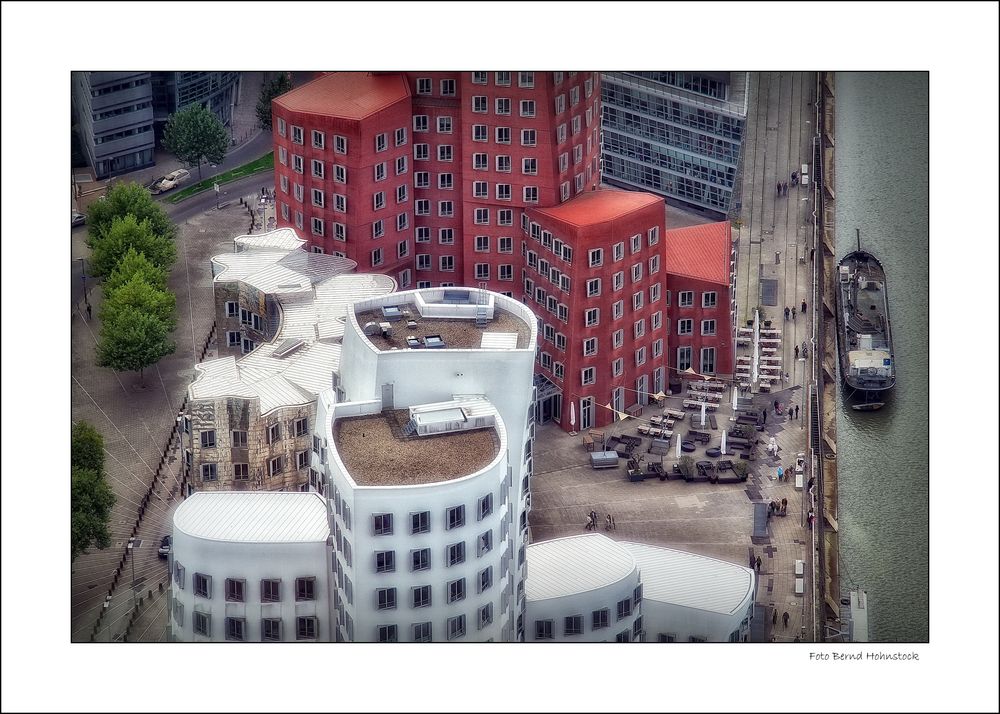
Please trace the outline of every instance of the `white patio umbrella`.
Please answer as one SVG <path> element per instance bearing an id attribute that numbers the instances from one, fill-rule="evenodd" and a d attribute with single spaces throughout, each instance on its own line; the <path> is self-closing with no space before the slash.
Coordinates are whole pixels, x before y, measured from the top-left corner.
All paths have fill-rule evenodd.
<path id="1" fill-rule="evenodd" d="M 726 453 L 727 432 L 724 428 L 722 432 L 721 443 L 721 452 L 724 456 Z"/>
<path id="2" fill-rule="evenodd" d="M 675 434 L 676 442 L 675 453 L 675 457 L 678 461 L 681 457 L 681 437 L 679 432 Z"/>
<path id="3" fill-rule="evenodd" d="M 705 426 L 706 416 L 707 402 L 702 402 L 701 411 L 701 426 Z"/>
<path id="4" fill-rule="evenodd" d="M 576 420 L 575 407 L 575 402 L 571 400 L 570 407 L 570 421 L 571 431 L 575 429 Z"/>

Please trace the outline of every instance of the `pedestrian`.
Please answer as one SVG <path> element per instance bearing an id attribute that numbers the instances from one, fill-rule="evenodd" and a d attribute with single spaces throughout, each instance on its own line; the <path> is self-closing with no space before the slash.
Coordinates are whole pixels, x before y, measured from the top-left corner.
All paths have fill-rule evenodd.
<path id="1" fill-rule="evenodd" d="M 799 405 L 796 405 L 795 408 L 795 418 L 798 419 L 799 417 Z"/>
<path id="2" fill-rule="evenodd" d="M 761 413 L 762 421 L 762 425 L 766 425 L 766 413 L 767 415 L 766 409 L 762 409 Z"/>
<path id="3" fill-rule="evenodd" d="M 782 482 L 783 478 L 784 471 L 783 467 L 779 464 L 777 471 L 777 478 L 779 482 Z"/>
<path id="4" fill-rule="evenodd" d="M 777 613 L 776 608 L 773 612 L 772 621 L 772 625 L 776 625 L 778 616 Z"/>
<path id="5" fill-rule="evenodd" d="M 803 300 L 801 304 L 801 312 L 804 316 L 807 310 L 807 304 L 805 300 Z"/>
<path id="6" fill-rule="evenodd" d="M 773 405 L 774 410 L 777 415 L 779 403 L 778 400 L 774 400 Z"/>
<path id="7" fill-rule="evenodd" d="M 795 306 L 792 306 L 791 311 L 792 320 L 795 321 L 796 314 L 796 310 Z"/>
<path id="8" fill-rule="evenodd" d="M 607 530 L 611 530 L 612 528 L 612 517 L 609 513 L 606 518 L 606 522 L 605 529 Z"/>
<path id="9" fill-rule="evenodd" d="M 807 490 L 811 491 L 813 487 L 815 479 L 812 475 L 810 477 L 807 484 Z"/>
<path id="10" fill-rule="evenodd" d="M 781 194 L 781 184 L 779 181 L 776 185 L 776 194 L 780 196 Z"/>
<path id="11" fill-rule="evenodd" d="M 755 564 L 757 572 L 759 573 L 761 568 L 762 562 L 760 556 L 757 556 L 756 559 Z"/>
<path id="12" fill-rule="evenodd" d="M 790 178 L 793 184 L 794 184 L 795 181 L 797 176 L 797 172 L 795 171 L 793 171 L 790 176 Z"/>
<path id="13" fill-rule="evenodd" d="M 786 321 L 789 319 L 790 311 L 789 307 L 786 306 L 784 309 L 784 317 Z"/>
<path id="14" fill-rule="evenodd" d="M 790 617 L 789 612 L 785 611 L 782 616 L 783 625 L 787 630 L 788 622 Z"/>
<path id="15" fill-rule="evenodd" d="M 794 356 L 796 360 L 799 358 L 799 347 L 796 345 L 794 348 Z"/>
<path id="16" fill-rule="evenodd" d="M 783 515 L 786 514 L 787 510 L 787 498 L 782 498 L 781 505 L 781 512 Z"/>
<path id="17" fill-rule="evenodd" d="M 813 247 L 810 251 L 810 261 L 812 261 L 814 260 L 814 256 L 815 250 Z"/>
<path id="18" fill-rule="evenodd" d="M 788 187 L 788 183 L 784 181 L 783 186 L 783 194 L 787 196 Z"/>
<path id="19" fill-rule="evenodd" d="M 92 317 L 92 306 L 88 301 L 86 304 L 87 319 L 90 321 Z"/>

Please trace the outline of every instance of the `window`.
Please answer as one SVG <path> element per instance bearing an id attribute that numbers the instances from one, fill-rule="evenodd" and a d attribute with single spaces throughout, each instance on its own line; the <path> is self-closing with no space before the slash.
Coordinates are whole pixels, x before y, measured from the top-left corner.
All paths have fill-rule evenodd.
<path id="1" fill-rule="evenodd" d="M 485 153 L 473 153 L 473 168 L 476 170 L 488 170 L 488 155 Z"/>
<path id="2" fill-rule="evenodd" d="M 446 272 L 454 272 L 454 256 L 441 256 L 439 259 L 439 270 Z"/>
<path id="3" fill-rule="evenodd" d="M 303 157 L 294 154 L 292 155 L 293 163 L 293 170 L 300 174 L 304 173 L 304 161 Z"/>
<path id="4" fill-rule="evenodd" d="M 618 329 L 613 332 L 612 339 L 612 343 L 614 350 L 622 346 L 624 337 L 624 330 Z"/>
<path id="5" fill-rule="evenodd" d="M 693 307 L 693 291 L 682 291 L 678 293 L 678 307 Z"/>
<path id="6" fill-rule="evenodd" d="M 284 456 L 279 456 L 269 461 L 269 476 L 274 476 L 281 473 L 284 469 Z"/>
<path id="7" fill-rule="evenodd" d="M 393 624 L 394 625 L 383 625 L 377 626 L 377 642 L 384 643 L 394 643 L 398 641 L 398 632 L 397 625 Z"/>
<path id="8" fill-rule="evenodd" d="M 475 236 L 474 245 L 474 250 L 477 252 L 489 252 L 489 236 Z"/>
<path id="9" fill-rule="evenodd" d="M 381 588 L 376 590 L 376 608 L 379 610 L 396 609 L 396 588 Z"/>
<path id="10" fill-rule="evenodd" d="M 587 385 L 595 383 L 596 379 L 596 371 L 594 367 L 587 367 L 581 371 L 581 382 L 583 385 Z"/>
<path id="11" fill-rule="evenodd" d="M 318 624 L 318 617 L 306 616 L 308 617 L 296 617 L 296 640 L 314 640 L 317 638 Z"/>
<path id="12" fill-rule="evenodd" d="M 447 586 L 448 592 L 448 597 L 447 602 L 450 603 L 465 599 L 465 579 L 462 578 L 457 580 L 448 582 Z"/>
<path id="13" fill-rule="evenodd" d="M 716 321 L 713 319 L 709 320 L 701 320 L 701 335 L 716 335 Z"/>
<path id="14" fill-rule="evenodd" d="M 217 463 L 206 463 L 201 465 L 201 473 L 203 481 L 214 481 L 217 477 Z"/>
<path id="15" fill-rule="evenodd" d="M 404 155 L 396 158 L 395 163 L 395 175 L 402 175 L 406 173 L 408 169 L 407 162 L 407 156 Z M 398 188 L 397 190 L 397 196 L 398 194 Z M 404 192 L 404 198 L 405 196 L 405 190 Z"/>
<path id="16" fill-rule="evenodd" d="M 478 142 L 484 142 L 488 141 L 488 127 L 484 124 L 473 124 L 473 141 Z M 481 168 L 486 169 L 485 164 L 481 167 L 477 165 L 476 168 Z"/>
<path id="17" fill-rule="evenodd" d="M 211 636 L 211 614 L 195 611 L 192 614 L 192 618 L 194 634 L 209 637 Z"/>
<path id="18" fill-rule="evenodd" d="M 285 147 L 279 147 L 278 158 L 279 162 L 283 165 L 287 165 L 287 151 Z"/>
<path id="19" fill-rule="evenodd" d="M 373 514 L 373 531 L 374 535 L 392 535 L 393 531 L 393 516 L 391 513 Z"/>
<path id="20" fill-rule="evenodd" d="M 510 86 L 511 80 L 510 76 L 510 72 L 495 72 L 495 84 L 499 86 Z"/>
<path id="21" fill-rule="evenodd" d="M 409 254 L 408 241 L 404 240 L 397 243 L 397 258 L 404 258 Z M 407 214 L 400 214 L 401 217 L 405 218 Z M 403 221 L 403 228 L 405 228 L 405 221 Z M 401 221 L 397 220 L 397 224 Z"/>
<path id="22" fill-rule="evenodd" d="M 316 581 L 315 577 L 301 577 L 295 579 L 296 593 L 296 601 L 311 601 L 316 599 L 315 592 L 315 585 Z"/>
<path id="23" fill-rule="evenodd" d="M 642 277 L 643 267 L 642 263 L 636 263 L 631 268 L 631 278 L 632 282 L 638 282 Z"/>
<path id="24" fill-rule="evenodd" d="M 413 625 L 413 642 L 431 642 L 431 622 L 425 622 L 423 623 L 417 623 Z"/>
<path id="25" fill-rule="evenodd" d="M 522 129 L 521 134 L 521 146 L 536 146 L 537 138 L 536 130 L 532 129 Z"/>
<path id="26" fill-rule="evenodd" d="M 432 603 L 431 590 L 431 586 L 427 585 L 412 587 L 411 590 L 411 599 L 412 607 L 414 608 L 429 607 Z"/>
<path id="27" fill-rule="evenodd" d="M 197 596 L 210 599 L 211 597 L 211 576 L 202 574 L 196 572 L 193 577 L 193 582 L 194 594 Z"/>
<path id="28" fill-rule="evenodd" d="M 700 372 L 706 374 L 713 374 L 715 371 L 715 347 L 707 347 L 701 349 L 701 357 Z"/>
<path id="29" fill-rule="evenodd" d="M 430 184 L 429 178 L 430 174 L 429 172 L 416 172 L 414 176 L 414 184 L 416 188 L 429 188 Z"/>
<path id="30" fill-rule="evenodd" d="M 496 127 L 495 132 L 495 141 L 499 144 L 511 144 L 511 129 L 508 127 Z"/>
<path id="31" fill-rule="evenodd" d="M 465 635 L 466 631 L 466 619 L 464 614 L 456 617 L 448 618 L 448 640 L 456 639 Z"/>
<path id="32" fill-rule="evenodd" d="M 588 338 L 583 341 L 583 352 L 584 356 L 591 356 L 597 353 L 597 340 L 596 336 L 591 338 Z"/>
<path id="33" fill-rule="evenodd" d="M 316 160 L 311 161 L 312 174 L 313 176 L 321 179 L 324 178 L 325 171 L 324 168 L 324 162 Z"/>
<path id="34" fill-rule="evenodd" d="M 535 623 L 535 640 L 554 639 L 553 626 L 553 620 L 537 620 Z"/>
<path id="35" fill-rule="evenodd" d="M 520 116 L 525 117 L 535 117 L 535 100 L 520 100 Z"/>
<path id="36" fill-rule="evenodd" d="M 324 221 L 320 218 L 313 217 L 311 220 L 311 229 L 313 234 L 319 236 L 324 236 Z"/>
<path id="37" fill-rule="evenodd" d="M 479 572 L 478 579 L 478 592 L 481 593 L 486 591 L 493 586 L 493 574 L 492 565 Z"/>
<path id="38" fill-rule="evenodd" d="M 347 200 L 345 195 L 340 194 L 334 194 L 334 210 L 340 212 L 346 212 L 346 204 Z"/>
<path id="39" fill-rule="evenodd" d="M 703 292 L 702 308 L 712 308 L 716 307 L 717 303 L 717 293 L 713 291 L 711 292 Z"/>
<path id="40" fill-rule="evenodd" d="M 429 569 L 431 566 L 431 554 L 429 548 L 425 548 L 411 551 L 411 571 L 419 571 Z"/>
<path id="41" fill-rule="evenodd" d="M 477 557 L 480 557 L 491 550 L 492 550 L 492 531 L 486 531 L 478 536 L 477 541 Z"/>
<path id="42" fill-rule="evenodd" d="M 281 581 L 277 579 L 262 579 L 260 584 L 261 588 L 261 602 L 281 602 L 280 591 L 280 585 Z"/>
<path id="43" fill-rule="evenodd" d="M 649 289 L 650 297 L 649 299 L 651 303 L 655 303 L 660 299 L 661 287 L 659 283 L 655 283 L 650 285 Z"/>
<path id="44" fill-rule="evenodd" d="M 277 118 L 278 126 L 278 132 L 280 136 L 285 137 L 287 136 L 286 121 L 281 118 Z"/>
<path id="45" fill-rule="evenodd" d="M 502 281 L 513 281 L 513 265 L 507 264 L 502 264 L 498 266 L 498 279 Z"/>
<path id="46" fill-rule="evenodd" d="M 488 98 L 485 96 L 480 96 L 473 96 L 472 111 L 475 113 L 488 113 Z"/>
<path id="47" fill-rule="evenodd" d="M 380 162 L 374 166 L 374 181 L 380 181 L 384 180 L 387 176 L 387 169 L 386 162 Z"/>
<path id="48" fill-rule="evenodd" d="M 410 514 L 411 522 L 411 534 L 415 534 L 426 533 L 430 531 L 430 515 L 429 511 L 422 511 L 424 512 L 412 513 Z"/>
<path id="49" fill-rule="evenodd" d="M 496 172 L 509 173 L 511 172 L 511 157 L 507 155 L 498 155 L 496 158 Z"/>
<path id="50" fill-rule="evenodd" d="M 617 291 L 623 288 L 624 284 L 624 271 L 618 271 L 613 274 L 613 290 Z"/>
<path id="51" fill-rule="evenodd" d="M 497 200 L 507 201 L 511 200 L 511 184 L 499 183 L 496 186 L 496 196 Z"/>
<path id="52" fill-rule="evenodd" d="M 641 347 L 635 351 L 635 362 L 636 366 L 640 366 L 645 363 L 646 359 L 646 347 Z"/>
<path id="53" fill-rule="evenodd" d="M 586 281 L 586 286 L 587 296 L 592 297 L 599 296 L 601 292 L 601 278 L 593 278 Z"/>
<path id="54" fill-rule="evenodd" d="M 619 620 L 628 617 L 632 614 L 632 601 L 629 597 L 617 603 L 617 619 Z"/>
<path id="55" fill-rule="evenodd" d="M 383 250 L 379 248 L 370 252 L 371 266 L 377 266 L 383 264 Z M 374 235 L 373 238 L 381 237 L 382 234 L 381 229 L 381 221 L 378 221 L 380 231 L 378 235 Z"/>
<path id="56" fill-rule="evenodd" d="M 245 602 L 245 580 L 239 579 L 233 579 L 227 578 L 225 581 L 225 598 L 227 602 Z"/>
<path id="57" fill-rule="evenodd" d="M 292 125 L 292 130 L 291 139 L 292 143 L 300 144 L 304 144 L 303 135 L 303 129 L 300 127 Z"/>
<path id="58" fill-rule="evenodd" d="M 394 551 L 377 551 L 375 554 L 375 567 L 377 573 L 395 572 L 395 555 Z"/>
<path id="59" fill-rule="evenodd" d="M 622 376 L 624 363 L 622 358 L 618 358 L 613 361 L 612 366 L 612 372 L 614 377 Z"/>
<path id="60" fill-rule="evenodd" d="M 234 301 L 227 301 L 225 304 L 227 317 L 234 318 L 238 316 L 239 312 L 238 303 Z"/>
<path id="61" fill-rule="evenodd" d="M 658 243 L 659 239 L 659 226 L 654 226 L 648 230 L 648 245 L 652 246 Z"/>
<path id="62" fill-rule="evenodd" d="M 397 147 L 407 144 L 407 132 L 405 127 L 401 127 L 396 129 L 394 133 L 394 142 L 396 147 Z"/>
<path id="63" fill-rule="evenodd" d="M 498 225 L 505 226 L 513 226 L 513 211 L 510 209 L 498 209 Z M 501 240 L 505 240 L 502 237 Z"/>
<path id="64" fill-rule="evenodd" d="M 348 154 L 348 141 L 346 137 L 334 135 L 335 144 L 334 147 L 335 153 L 342 154 Z"/>
<path id="65" fill-rule="evenodd" d="M 493 622 L 493 604 L 490 602 L 478 609 L 478 629 L 483 629 Z"/>
<path id="66" fill-rule="evenodd" d="M 583 634 L 583 614 L 564 617 L 564 634 L 567 636 Z"/>
<path id="67" fill-rule="evenodd" d="M 465 541 L 446 546 L 446 562 L 448 566 L 451 566 L 463 563 L 465 560 Z"/>
<path id="68" fill-rule="evenodd" d="M 585 311 L 585 327 L 592 327 L 599 324 L 600 308 L 592 308 Z"/>
<path id="69" fill-rule="evenodd" d="M 485 181 L 473 181 L 473 197 L 478 198 L 484 198 L 488 197 L 488 183 Z"/>
<path id="70" fill-rule="evenodd" d="M 692 334 L 693 319 L 679 319 L 677 322 L 677 335 L 688 335 Z"/>
<path id="71" fill-rule="evenodd" d="M 204 430 L 200 432 L 201 446 L 204 448 L 214 448 L 216 444 L 215 430 Z"/>
<path id="72" fill-rule="evenodd" d="M 397 215 L 396 224 L 396 228 L 397 232 L 405 230 L 408 226 L 408 214 L 404 212 Z M 401 245 L 403 248 L 401 257 L 406 254 L 406 245 L 405 240 Z"/>
<path id="73" fill-rule="evenodd" d="M 490 280 L 490 263 L 475 263 L 475 276 L 477 280 Z"/>
<path id="74" fill-rule="evenodd" d="M 249 465 L 246 463 L 233 463 L 233 479 L 239 481 L 244 481 L 249 479 Z"/>
<path id="75" fill-rule="evenodd" d="M 663 339 L 658 339 L 653 342 L 652 347 L 652 354 L 653 358 L 658 358 L 662 355 L 663 349 Z"/>
<path id="76" fill-rule="evenodd" d="M 429 144 L 423 143 L 414 144 L 414 157 L 416 161 L 429 160 Z"/>
<path id="77" fill-rule="evenodd" d="M 388 141 L 386 133 L 381 133 L 375 136 L 375 151 L 380 152 L 385 151 L 388 147 Z"/>
<path id="78" fill-rule="evenodd" d="M 472 83 L 477 84 L 487 84 L 488 78 L 488 72 L 472 72 Z"/>
<path id="79" fill-rule="evenodd" d="M 226 631 L 226 641 L 245 641 L 245 636 L 246 620 L 243 618 L 237 618 L 225 617 Z"/>
<path id="80" fill-rule="evenodd" d="M 534 72 L 518 72 L 518 86 L 525 88 L 534 88 Z"/>
<path id="81" fill-rule="evenodd" d="M 416 254 L 416 270 L 431 270 L 431 256 L 428 254 Z"/>
<path id="82" fill-rule="evenodd" d="M 174 581 L 178 588 L 182 590 L 184 589 L 185 579 L 185 568 L 177 561 L 175 561 L 174 574 Z"/>
<path id="83" fill-rule="evenodd" d="M 455 96 L 456 92 L 456 85 L 454 79 L 444 79 L 440 81 L 441 95 L 444 96 Z"/>
<path id="84" fill-rule="evenodd" d="M 334 238 L 341 241 L 346 241 L 346 225 L 338 222 L 333 222 L 334 230 Z"/>
<path id="85" fill-rule="evenodd" d="M 429 78 L 417 78 L 417 94 L 432 94 L 432 80 Z"/>
<path id="86" fill-rule="evenodd" d="M 645 333 L 645 320 L 641 319 L 634 323 L 634 338 L 637 339 L 642 337 Z"/>
<path id="87" fill-rule="evenodd" d="M 428 132 L 429 120 L 428 115 L 414 115 L 413 120 L 413 132 Z"/>
<path id="88" fill-rule="evenodd" d="M 651 323 L 651 329 L 656 330 L 661 327 L 662 319 L 662 313 L 659 311 L 653 313 L 650 317 Z"/>
<path id="89" fill-rule="evenodd" d="M 512 237 L 498 237 L 498 253 L 510 254 L 513 252 L 512 247 Z"/>
<path id="90" fill-rule="evenodd" d="M 630 641 L 630 630 L 626 629 L 616 635 L 616 642 L 622 642 L 626 643 Z"/>
<path id="91" fill-rule="evenodd" d="M 632 299 L 632 305 L 634 311 L 641 309 L 643 307 L 644 293 L 640 291 L 633 294 Z"/>
<path id="92" fill-rule="evenodd" d="M 261 641 L 281 641 L 281 618 L 265 618 L 261 620 Z"/>
<path id="93" fill-rule="evenodd" d="M 452 118 L 447 116 L 443 117 L 437 117 L 437 133 L 452 133 Z"/>
<path id="94" fill-rule="evenodd" d="M 538 191 L 537 187 L 528 186 L 523 188 L 523 201 L 530 203 L 538 203 Z"/>
<path id="95" fill-rule="evenodd" d="M 454 506 L 446 511 L 447 520 L 447 529 L 458 528 L 465 525 L 465 506 Z"/>
<path id="96" fill-rule="evenodd" d="M 680 372 L 691 367 L 692 353 L 692 348 L 688 345 L 687 347 L 678 347 L 677 368 Z"/>
<path id="97" fill-rule="evenodd" d="M 479 499 L 478 506 L 478 520 L 481 520 L 489 516 L 493 510 L 493 495 L 492 494 L 487 494 Z"/>
<path id="98" fill-rule="evenodd" d="M 269 426 L 267 430 L 267 443 L 272 444 L 280 440 L 281 438 L 281 427 L 280 423 L 276 423 Z"/>
<path id="99" fill-rule="evenodd" d="M 452 201 L 438 201 L 438 213 L 439 217 L 452 217 L 454 212 L 453 203 Z"/>
<path id="100" fill-rule="evenodd" d="M 598 248 L 599 249 L 591 249 L 588 254 L 589 260 L 589 267 L 594 267 L 599 266 L 603 264 L 603 250 Z"/>

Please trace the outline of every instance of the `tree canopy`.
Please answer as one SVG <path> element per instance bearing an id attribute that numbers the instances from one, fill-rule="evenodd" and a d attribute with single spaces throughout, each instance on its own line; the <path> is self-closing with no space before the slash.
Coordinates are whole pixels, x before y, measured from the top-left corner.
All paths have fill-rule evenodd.
<path id="1" fill-rule="evenodd" d="M 112 320 L 103 322 L 100 336 L 97 346 L 98 365 L 110 367 L 118 371 L 138 371 L 140 376 L 140 384 L 143 384 L 143 370 L 159 361 L 163 357 L 174 352 L 175 346 L 168 338 L 168 327 L 155 315 L 147 313 L 129 305 L 124 305 L 115 312 Z"/>
<path id="2" fill-rule="evenodd" d="M 101 307 L 100 316 L 102 322 L 114 322 L 123 308 L 129 307 L 156 317 L 172 332 L 176 323 L 174 314 L 176 303 L 175 294 L 153 287 L 139 276 L 135 277 L 111 291 L 105 289 L 106 299 Z"/>
<path id="3" fill-rule="evenodd" d="M 163 146 L 171 153 L 189 165 L 197 165 L 200 179 L 202 161 L 218 164 L 223 161 L 229 145 L 229 137 L 224 126 L 214 113 L 199 104 L 192 104 L 171 115 L 168 119 L 164 131 Z"/>
<path id="4" fill-rule="evenodd" d="M 167 283 L 167 270 L 155 265 L 133 247 L 129 247 L 109 276 L 105 278 L 103 286 L 105 293 L 109 294 L 132 279 L 137 277 L 154 288 L 165 291 Z"/>
<path id="5" fill-rule="evenodd" d="M 134 215 L 129 214 L 122 217 L 115 217 L 109 228 L 94 241 L 91 262 L 91 271 L 95 276 L 102 277 L 109 276 L 123 257 L 133 248 L 154 265 L 161 268 L 168 268 L 176 258 L 176 249 L 173 241 L 156 234 L 149 220 L 145 219 L 138 221 Z"/>
<path id="6" fill-rule="evenodd" d="M 272 100 L 276 97 L 281 95 L 291 90 L 292 85 L 289 73 L 283 72 L 262 87 L 256 108 L 256 112 L 259 124 L 264 130 L 271 130 L 272 126 Z"/>
<path id="7" fill-rule="evenodd" d="M 102 550 L 110 545 L 111 539 L 108 527 L 111 511 L 116 499 L 105 478 L 103 437 L 90 424 L 80 421 L 73 428 L 71 438 L 71 558 L 74 559 L 93 544 Z"/>
<path id="8" fill-rule="evenodd" d="M 175 227 L 161 206 L 154 202 L 148 190 L 137 183 L 128 182 L 116 184 L 110 188 L 104 198 L 94 202 L 89 206 L 87 214 L 88 236 L 88 243 L 91 247 L 112 225 L 114 218 L 121 218 L 130 214 L 139 220 L 148 219 L 154 234 L 170 239 L 175 236 Z"/>

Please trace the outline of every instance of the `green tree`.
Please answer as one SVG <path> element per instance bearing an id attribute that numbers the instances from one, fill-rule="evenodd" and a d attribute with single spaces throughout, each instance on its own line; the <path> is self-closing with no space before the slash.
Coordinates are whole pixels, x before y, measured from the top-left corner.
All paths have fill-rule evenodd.
<path id="1" fill-rule="evenodd" d="M 83 420 L 73 426 L 71 437 L 71 466 L 75 469 L 87 469 L 102 473 L 104 468 L 104 452 L 103 437 L 93 426 Z"/>
<path id="2" fill-rule="evenodd" d="M 137 220 L 134 215 L 129 214 L 123 217 L 115 217 L 110 226 L 92 245 L 93 251 L 90 265 L 92 274 L 102 278 L 110 275 L 131 247 L 144 255 L 149 262 L 160 268 L 168 268 L 176 258 L 176 249 L 173 241 L 156 234 L 148 219 Z"/>
<path id="3" fill-rule="evenodd" d="M 176 229 L 162 207 L 154 202 L 148 190 L 137 183 L 128 182 L 117 184 L 110 188 L 104 198 L 94 202 L 89 206 L 87 214 L 88 236 L 88 243 L 91 247 L 111 226 L 115 218 L 121 218 L 131 214 L 139 221 L 147 218 L 154 234 L 170 239 L 174 238 Z"/>
<path id="4" fill-rule="evenodd" d="M 147 259 L 143 253 L 137 252 L 134 247 L 130 247 L 118 262 L 109 276 L 105 278 L 103 286 L 105 293 L 109 294 L 137 276 L 144 282 L 159 290 L 165 290 L 167 282 L 167 271 L 155 265 Z"/>
<path id="5" fill-rule="evenodd" d="M 292 85 L 289 73 L 283 72 L 262 87 L 256 109 L 257 116 L 260 127 L 265 130 L 272 130 L 272 100 L 277 97 L 291 90 Z"/>
<path id="6" fill-rule="evenodd" d="M 175 113 L 168 118 L 164 131 L 163 146 L 171 153 L 189 165 L 197 165 L 200 180 L 202 176 L 201 165 L 204 160 L 216 164 L 223 162 L 229 143 L 229 137 L 223 124 L 211 111 L 199 104 L 193 104 Z"/>
<path id="7" fill-rule="evenodd" d="M 175 346 L 168 338 L 168 327 L 156 316 L 126 305 L 116 312 L 114 319 L 103 323 L 97 347 L 98 365 L 110 367 L 118 371 L 139 371 L 140 385 L 144 385 L 143 370 L 159 361 L 163 357 L 174 352 Z"/>
<path id="8" fill-rule="evenodd" d="M 71 438 L 71 556 L 73 560 L 93 544 L 102 549 L 108 547 L 111 541 L 108 526 L 111 509 L 115 502 L 115 497 L 104 476 L 104 448 L 102 435 L 88 423 L 82 421 L 73 426 Z"/>
<path id="9" fill-rule="evenodd" d="M 108 526 L 111 511 L 116 499 L 103 474 L 90 469 L 73 468 L 71 475 L 71 558 L 74 559 L 92 545 L 100 549 L 107 548 L 111 542 Z"/>
<path id="10" fill-rule="evenodd" d="M 167 291 L 155 288 L 137 275 L 130 280 L 112 291 L 105 289 L 106 298 L 101 308 L 100 315 L 102 322 L 113 322 L 125 307 L 129 307 L 154 316 L 162 322 L 171 332 L 176 324 L 174 314 L 176 302 L 175 295 Z"/>

